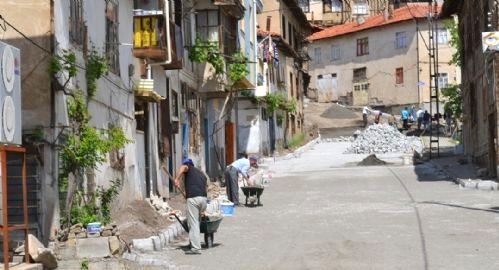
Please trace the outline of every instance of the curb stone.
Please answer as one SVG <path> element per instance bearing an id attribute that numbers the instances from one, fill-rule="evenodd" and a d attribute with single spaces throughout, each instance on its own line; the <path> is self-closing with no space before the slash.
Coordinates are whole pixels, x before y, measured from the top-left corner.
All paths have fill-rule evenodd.
<path id="1" fill-rule="evenodd" d="M 487 190 L 496 191 L 499 189 L 499 185 L 497 182 L 489 180 L 473 179 L 461 179 L 457 177 L 450 171 L 445 168 L 439 164 L 430 160 L 429 162 L 438 170 L 445 172 L 446 175 L 451 179 L 452 179 L 455 184 L 459 185 L 460 188 L 465 189 Z"/>
<path id="2" fill-rule="evenodd" d="M 266 161 L 273 162 L 284 160 L 288 160 L 293 158 L 297 158 L 301 156 L 304 152 L 308 150 L 317 144 L 321 143 L 322 142 L 322 138 L 320 134 L 319 133 L 318 137 L 310 141 L 306 144 L 300 147 L 293 152 L 283 156 L 270 157 L 264 158 L 264 163 L 266 163 Z"/>

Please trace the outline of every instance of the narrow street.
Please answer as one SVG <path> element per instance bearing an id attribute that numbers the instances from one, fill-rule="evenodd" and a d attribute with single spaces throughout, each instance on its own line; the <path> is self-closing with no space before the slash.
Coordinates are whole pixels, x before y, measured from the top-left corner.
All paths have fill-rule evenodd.
<path id="1" fill-rule="evenodd" d="M 201 256 L 188 256 L 179 248 L 166 251 L 180 269 L 384 269 L 499 269 L 499 262 L 496 258 L 499 248 L 496 244 L 499 240 L 499 198 L 496 192 L 464 190 L 438 173 L 431 163 L 415 166 L 396 165 L 375 167 L 358 167 L 351 164 L 361 160 L 365 155 L 343 155 L 347 143 L 320 143 L 296 159 L 278 161 L 274 164 L 267 163 L 275 173 L 271 183 L 262 196 L 263 207 L 253 208 L 236 208 L 234 216 L 225 218 L 215 236 L 215 248 L 204 250 Z M 386 160 L 398 160 L 398 156 L 380 156 Z"/>

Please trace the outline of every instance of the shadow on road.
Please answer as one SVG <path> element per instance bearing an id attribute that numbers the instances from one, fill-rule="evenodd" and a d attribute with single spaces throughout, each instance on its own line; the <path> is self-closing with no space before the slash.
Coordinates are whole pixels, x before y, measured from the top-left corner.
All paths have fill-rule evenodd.
<path id="1" fill-rule="evenodd" d="M 424 201 L 422 202 L 417 203 L 420 204 L 428 204 L 439 205 L 457 208 L 465 209 L 469 210 L 478 211 L 489 212 L 499 214 L 499 207 L 492 207 L 488 209 L 482 208 L 471 207 L 454 204 L 440 202 L 432 201 Z"/>

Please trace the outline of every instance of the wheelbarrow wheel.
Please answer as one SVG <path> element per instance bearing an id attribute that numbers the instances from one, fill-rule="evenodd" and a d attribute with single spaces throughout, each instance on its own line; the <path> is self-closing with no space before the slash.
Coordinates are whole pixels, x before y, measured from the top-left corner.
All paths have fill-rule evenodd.
<path id="1" fill-rule="evenodd" d="M 212 248 L 213 246 L 214 237 L 213 233 L 205 233 L 204 235 L 205 241 L 205 245 L 206 243 L 207 248 Z"/>

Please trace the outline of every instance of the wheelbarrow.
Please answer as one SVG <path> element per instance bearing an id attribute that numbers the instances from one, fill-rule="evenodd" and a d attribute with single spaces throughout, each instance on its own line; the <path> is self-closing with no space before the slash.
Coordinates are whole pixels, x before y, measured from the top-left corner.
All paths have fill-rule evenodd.
<path id="1" fill-rule="evenodd" d="M 240 188 L 242 189 L 242 190 L 245 196 L 246 196 L 245 205 L 248 205 L 248 201 L 249 197 L 254 196 L 258 197 L 257 198 L 257 205 L 255 206 L 263 206 L 261 203 L 260 198 L 264 190 L 264 187 L 262 186 L 245 186 Z M 252 202 L 252 206 L 254 203 L 255 202 Z"/>
<path id="2" fill-rule="evenodd" d="M 203 233 L 206 246 L 209 248 L 213 247 L 214 237 L 214 233 L 217 232 L 219 226 L 223 218 L 222 216 L 204 216 L 201 218 L 200 225 L 200 233 Z M 187 218 L 183 221 L 181 221 L 179 217 L 174 213 L 170 214 L 174 216 L 182 226 L 186 232 L 189 232 L 188 224 L 187 223 Z"/>

